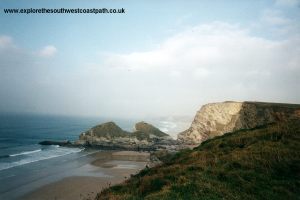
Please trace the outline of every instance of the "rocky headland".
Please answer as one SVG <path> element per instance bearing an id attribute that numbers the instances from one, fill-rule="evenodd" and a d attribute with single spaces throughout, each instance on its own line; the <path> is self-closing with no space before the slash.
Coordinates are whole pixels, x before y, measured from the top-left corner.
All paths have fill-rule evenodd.
<path id="1" fill-rule="evenodd" d="M 178 141 L 184 144 L 199 144 L 204 141 L 212 138 L 216 136 L 220 136 L 226 133 L 243 129 L 249 129 L 277 122 L 284 121 L 294 118 L 300 117 L 300 104 L 294 104 L 271 103 L 261 102 L 240 102 L 226 101 L 228 102 L 214 103 L 210 103 L 203 106 L 201 108 L 197 113 L 190 127 L 185 131 L 178 134 Z"/>
<path id="2" fill-rule="evenodd" d="M 121 128 L 114 122 L 108 122 L 97 125 L 86 131 L 80 134 L 79 138 L 76 142 L 64 141 L 44 141 L 39 144 L 45 145 L 54 145 L 84 147 L 111 150 L 158 150 L 165 149 L 173 151 L 198 145 L 204 141 L 229 132 L 245 129 L 250 129 L 278 122 L 285 121 L 294 118 L 300 118 L 300 104 L 294 104 L 271 103 L 261 102 L 241 102 L 227 101 L 218 103 L 210 103 L 203 106 L 197 113 L 190 127 L 186 130 L 178 134 L 177 140 L 173 139 L 167 134 L 150 124 L 142 121 L 135 124 L 132 132 L 126 131 Z"/>
<path id="3" fill-rule="evenodd" d="M 107 122 L 96 126 L 80 134 L 79 139 L 73 143 L 73 145 L 80 146 L 97 148 L 102 149 L 109 149 L 144 150 L 152 150 L 169 148 L 173 145 L 177 144 L 177 141 L 173 139 L 167 134 L 161 131 L 157 128 L 150 124 L 145 122 L 140 122 L 136 123 L 132 132 L 125 131 L 113 122 Z"/>

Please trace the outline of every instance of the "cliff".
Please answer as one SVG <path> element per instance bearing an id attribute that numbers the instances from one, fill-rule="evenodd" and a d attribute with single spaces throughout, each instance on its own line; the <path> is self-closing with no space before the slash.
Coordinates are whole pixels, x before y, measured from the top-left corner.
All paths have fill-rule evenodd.
<path id="1" fill-rule="evenodd" d="M 212 103 L 204 105 L 197 113 L 189 129 L 183 132 L 178 134 L 178 140 L 183 143 L 188 144 L 198 144 L 208 139 L 225 134 L 225 133 L 243 129 L 249 129 L 268 124 L 281 121 L 285 121 L 291 118 L 300 118 L 300 105 L 296 104 L 264 103 L 266 102 L 223 102 L 221 103 Z"/>

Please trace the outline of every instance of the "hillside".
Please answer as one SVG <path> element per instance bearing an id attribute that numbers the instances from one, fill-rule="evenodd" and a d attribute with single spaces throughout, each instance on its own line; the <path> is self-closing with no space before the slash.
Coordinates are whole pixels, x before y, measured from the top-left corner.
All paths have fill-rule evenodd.
<path id="1" fill-rule="evenodd" d="M 185 199 L 292 199 L 299 199 L 300 195 L 300 118 L 287 120 L 266 125 L 248 130 L 241 130 L 216 137 L 213 139 L 209 139 L 193 150 L 183 150 L 173 156 L 169 155 L 162 158 L 165 162 L 163 165 L 148 169 L 144 169 L 138 174 L 133 176 L 125 182 L 107 189 L 98 194 L 96 199 L 100 200 L 107 199 L 132 199 L 164 200 Z"/>
<path id="2" fill-rule="evenodd" d="M 178 134 L 178 140 L 186 144 L 199 144 L 204 141 L 213 137 L 222 135 L 226 133 L 243 129 L 255 128 L 255 127 L 280 121 L 285 121 L 295 117 L 300 117 L 300 104 L 265 103 L 267 102 L 248 102 L 250 101 L 243 102 L 225 101 L 227 102 L 214 103 L 210 103 L 203 106 L 201 108 L 197 113 L 189 129 L 183 132 Z"/>
<path id="3" fill-rule="evenodd" d="M 136 131 L 153 135 L 157 137 L 164 137 L 169 136 L 169 135 L 161 131 L 157 128 L 150 124 L 142 121 L 143 122 L 139 122 L 135 124 L 135 131 Z"/>
<path id="4" fill-rule="evenodd" d="M 101 124 L 94 127 L 84 133 L 86 135 L 98 137 L 114 138 L 115 137 L 124 137 L 128 136 L 128 134 L 127 132 L 123 130 L 113 122 L 108 122 Z"/>

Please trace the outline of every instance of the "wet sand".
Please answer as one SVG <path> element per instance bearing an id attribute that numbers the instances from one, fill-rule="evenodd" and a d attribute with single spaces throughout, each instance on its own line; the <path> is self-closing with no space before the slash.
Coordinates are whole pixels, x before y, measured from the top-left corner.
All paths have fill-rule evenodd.
<path id="1" fill-rule="evenodd" d="M 118 152 L 98 152 L 91 155 L 93 159 L 89 165 L 91 165 L 85 168 L 85 169 L 93 172 L 91 176 L 82 176 L 79 172 L 78 175 L 64 178 L 56 182 L 43 186 L 24 196 L 20 199 L 31 200 L 73 200 L 94 199 L 97 193 L 103 189 L 115 184 L 123 182 L 126 179 L 132 174 L 136 174 L 137 173 L 146 166 L 149 161 L 150 153 L 127 151 L 120 151 Z"/>

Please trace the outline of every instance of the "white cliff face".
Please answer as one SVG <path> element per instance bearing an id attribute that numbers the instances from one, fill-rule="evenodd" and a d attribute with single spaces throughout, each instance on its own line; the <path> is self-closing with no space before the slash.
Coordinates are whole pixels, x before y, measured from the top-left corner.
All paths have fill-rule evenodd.
<path id="1" fill-rule="evenodd" d="M 223 132 L 227 132 L 234 129 L 235 124 L 238 115 L 242 107 L 242 102 L 225 102 L 223 103 L 213 103 L 204 105 L 197 113 L 189 129 L 183 132 L 178 135 L 178 140 L 187 143 L 200 143 L 205 140 L 212 136 L 220 135 L 222 131 Z"/>
<path id="2" fill-rule="evenodd" d="M 251 102 L 225 102 L 221 103 L 213 103 L 204 105 L 197 113 L 189 129 L 183 132 L 178 134 L 178 140 L 181 142 L 191 144 L 198 144 L 208 139 L 213 137 L 222 135 L 228 132 L 231 132 L 236 130 L 253 128 L 259 126 L 271 123 L 276 121 L 283 120 L 291 116 L 296 116 L 295 114 L 299 111 L 300 105 L 280 104 L 269 103 Z"/>

